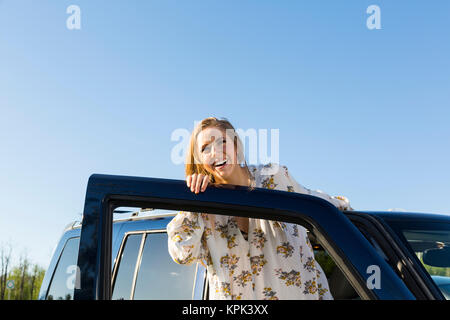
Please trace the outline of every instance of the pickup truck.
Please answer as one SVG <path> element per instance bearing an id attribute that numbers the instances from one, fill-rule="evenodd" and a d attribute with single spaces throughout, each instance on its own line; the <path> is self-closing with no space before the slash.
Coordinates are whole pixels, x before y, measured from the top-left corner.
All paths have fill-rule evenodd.
<path id="1" fill-rule="evenodd" d="M 166 226 L 179 211 L 185 211 L 264 219 L 298 224 L 306 228 L 317 260 L 327 276 L 330 291 L 335 299 L 394 300 L 444 300 L 450 298 L 450 215 L 400 212 L 341 211 L 325 200 L 314 196 L 282 191 L 228 185 L 208 188 L 203 194 L 193 194 L 186 186 L 185 181 L 150 178 L 93 174 L 88 181 L 82 222 L 75 222 L 66 227 L 56 247 L 42 284 L 39 296 L 39 300 L 177 300 L 181 299 L 208 300 L 207 270 L 199 263 L 188 266 L 176 264 L 168 254 Z M 134 208 L 135 212 L 127 215 L 128 208 Z"/>

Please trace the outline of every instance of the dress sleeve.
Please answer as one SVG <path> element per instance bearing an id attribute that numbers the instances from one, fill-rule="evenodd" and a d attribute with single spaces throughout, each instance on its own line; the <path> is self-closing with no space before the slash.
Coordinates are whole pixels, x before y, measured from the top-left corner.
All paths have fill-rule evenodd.
<path id="1" fill-rule="evenodd" d="M 189 265 L 194 262 L 201 262 L 204 257 L 205 247 L 202 241 L 202 237 L 205 226 L 202 216 L 198 213 L 194 213 L 182 211 L 177 214 L 167 226 L 168 242 L 168 247 L 169 253 L 174 261 L 179 264 Z"/>
<path id="2" fill-rule="evenodd" d="M 290 174 L 287 167 L 271 164 L 262 169 L 261 173 L 263 177 L 262 183 L 263 187 L 270 189 L 275 189 L 312 195 L 327 200 L 335 206 L 340 210 L 353 210 L 347 198 L 343 196 L 331 196 L 319 190 L 311 190 L 299 184 Z M 268 173 L 274 173 L 272 174 L 264 175 L 264 171 Z M 269 168 L 271 170 L 265 170 Z"/>

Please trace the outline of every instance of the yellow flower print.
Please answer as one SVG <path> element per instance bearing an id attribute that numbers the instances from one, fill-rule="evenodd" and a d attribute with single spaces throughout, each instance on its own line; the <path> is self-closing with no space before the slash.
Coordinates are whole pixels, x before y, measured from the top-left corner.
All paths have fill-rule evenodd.
<path id="1" fill-rule="evenodd" d="M 184 240 L 183 239 L 180 235 L 181 234 L 176 233 L 175 234 L 172 238 L 172 241 L 176 242 L 180 242 Z"/>
<path id="2" fill-rule="evenodd" d="M 229 274 L 230 276 L 233 275 L 234 271 L 237 267 L 237 264 L 240 258 L 233 254 L 230 256 L 229 254 L 225 254 L 227 255 L 221 257 L 220 260 L 220 266 L 229 270 Z"/>
<path id="3" fill-rule="evenodd" d="M 328 289 L 324 288 L 322 288 L 322 284 L 320 282 L 318 285 L 319 300 L 323 300 L 323 296 L 328 292 Z"/>
<path id="4" fill-rule="evenodd" d="M 278 277 L 280 279 L 285 281 L 286 286 L 289 286 L 294 285 L 298 287 L 300 287 L 302 283 L 301 280 L 300 272 L 297 271 L 293 269 L 289 272 L 284 271 L 280 268 L 281 269 L 275 269 L 275 273 Z"/>
<path id="5" fill-rule="evenodd" d="M 265 287 L 263 291 L 263 295 L 265 296 L 264 300 L 279 300 L 277 296 L 275 291 L 273 291 L 271 287 Z"/>
<path id="6" fill-rule="evenodd" d="M 226 297 L 231 295 L 231 290 L 230 283 L 225 282 L 221 282 L 221 287 L 220 289 L 216 289 L 216 293 L 219 293 L 221 291 L 224 295 Z"/>
<path id="7" fill-rule="evenodd" d="M 298 226 L 296 225 L 293 226 L 293 231 L 292 236 L 297 237 L 299 236 L 299 233 Z"/>
<path id="8" fill-rule="evenodd" d="M 200 227 L 198 223 L 198 221 L 191 220 L 186 217 L 183 220 L 181 227 L 182 230 L 186 235 L 191 236 L 195 229 L 200 229 Z"/>
<path id="9" fill-rule="evenodd" d="M 236 236 L 234 235 L 227 235 L 227 245 L 228 249 L 230 249 L 237 246 L 236 240 Z"/>
<path id="10" fill-rule="evenodd" d="M 192 257 L 192 253 L 188 254 L 184 259 L 179 259 L 175 258 L 174 261 L 178 264 L 182 265 L 184 264 L 188 264 L 192 263 L 195 259 Z"/>
<path id="11" fill-rule="evenodd" d="M 262 254 L 258 256 L 254 256 L 250 257 L 250 260 L 252 272 L 254 275 L 258 276 L 261 271 L 263 266 L 267 263 L 267 260 L 264 259 L 264 255 Z"/>
<path id="12" fill-rule="evenodd" d="M 206 239 L 207 238 L 212 234 L 212 232 L 211 228 L 205 227 L 203 235 Z"/>
<path id="13" fill-rule="evenodd" d="M 230 299 L 235 300 L 242 300 L 242 293 L 239 293 L 239 295 L 232 295 L 232 298 Z"/>
<path id="14" fill-rule="evenodd" d="M 265 237 L 263 230 L 258 228 L 253 231 L 253 236 L 254 236 L 251 242 L 252 244 L 256 246 L 256 248 L 263 248 L 265 243 L 267 240 Z"/>
<path id="15" fill-rule="evenodd" d="M 279 184 L 275 184 L 273 175 L 272 175 L 269 177 L 262 181 L 262 187 L 268 189 L 275 189 L 275 187 Z"/>
<path id="16" fill-rule="evenodd" d="M 228 225 L 226 224 L 221 225 L 219 222 L 216 222 L 215 225 L 215 231 L 219 232 L 222 239 L 227 237 L 228 229 Z"/>
<path id="17" fill-rule="evenodd" d="M 317 291 L 318 290 L 317 285 L 315 280 L 310 280 L 305 282 L 305 288 L 303 292 L 305 294 L 315 294 Z"/>
<path id="18" fill-rule="evenodd" d="M 234 277 L 233 279 L 237 282 L 238 286 L 240 286 L 245 287 L 247 283 L 251 282 L 252 280 L 252 275 L 249 271 L 245 271 L 245 270 L 239 275 Z"/>
<path id="19" fill-rule="evenodd" d="M 308 256 L 307 261 L 303 266 L 304 268 L 310 272 L 316 271 L 315 270 L 315 259 L 313 257 L 309 257 Z"/>
<path id="20" fill-rule="evenodd" d="M 279 246 L 277 248 L 277 253 L 280 254 L 286 258 L 291 257 L 293 253 L 294 249 L 294 247 L 288 242 L 284 242 Z"/>

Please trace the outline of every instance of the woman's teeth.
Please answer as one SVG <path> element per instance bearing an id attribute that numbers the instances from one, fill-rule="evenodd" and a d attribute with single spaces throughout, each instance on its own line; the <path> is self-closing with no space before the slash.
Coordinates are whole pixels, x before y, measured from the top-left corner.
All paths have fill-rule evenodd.
<path id="1" fill-rule="evenodd" d="M 226 162 L 226 160 L 219 162 L 215 164 L 215 167 L 218 167 L 224 165 Z"/>

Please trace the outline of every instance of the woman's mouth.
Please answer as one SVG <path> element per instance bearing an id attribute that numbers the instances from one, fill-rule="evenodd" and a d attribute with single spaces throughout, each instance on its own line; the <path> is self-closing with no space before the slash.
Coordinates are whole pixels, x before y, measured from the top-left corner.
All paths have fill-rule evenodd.
<path id="1" fill-rule="evenodd" d="M 224 167 L 227 163 L 227 162 L 226 158 L 225 160 L 215 163 L 214 166 L 216 169 L 220 169 Z"/>

